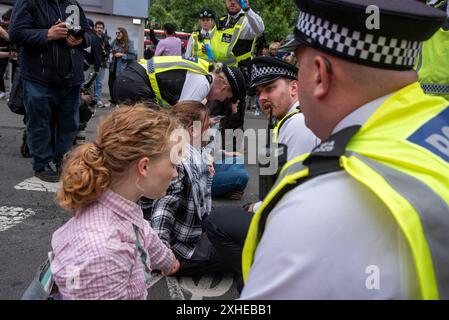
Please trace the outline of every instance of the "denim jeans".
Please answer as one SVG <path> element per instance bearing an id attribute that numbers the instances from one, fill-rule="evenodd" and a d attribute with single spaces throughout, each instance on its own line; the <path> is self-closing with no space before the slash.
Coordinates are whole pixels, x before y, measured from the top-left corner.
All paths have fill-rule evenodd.
<path id="1" fill-rule="evenodd" d="M 220 197 L 229 192 L 237 189 L 244 191 L 249 181 L 249 175 L 244 166 L 244 161 L 242 157 L 229 157 L 224 159 L 223 163 L 215 163 L 214 167 L 216 172 L 213 179 L 212 188 L 212 198 Z"/>
<path id="2" fill-rule="evenodd" d="M 104 78 L 106 73 L 106 69 L 104 68 L 100 68 L 100 71 L 96 79 L 95 88 L 95 100 L 98 102 L 102 101 L 102 91 Z"/>
<path id="3" fill-rule="evenodd" d="M 45 165 L 52 161 L 59 166 L 64 156 L 71 148 L 77 133 L 79 122 L 80 92 L 80 85 L 72 87 L 54 87 L 48 86 L 27 80 L 23 80 L 24 103 L 27 116 L 27 142 L 31 153 L 33 157 L 33 170 L 38 172 L 44 169 Z"/>

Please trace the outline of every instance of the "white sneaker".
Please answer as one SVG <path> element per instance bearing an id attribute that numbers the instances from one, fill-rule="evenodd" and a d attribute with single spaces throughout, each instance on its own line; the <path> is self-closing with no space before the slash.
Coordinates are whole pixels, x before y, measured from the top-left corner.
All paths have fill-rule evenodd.
<path id="1" fill-rule="evenodd" d="M 6 97 L 6 93 L 4 92 L 0 92 L 0 99 L 2 99 Z"/>
<path id="2" fill-rule="evenodd" d="M 96 108 L 103 108 L 106 106 L 101 102 L 103 101 L 98 101 L 96 105 Z"/>

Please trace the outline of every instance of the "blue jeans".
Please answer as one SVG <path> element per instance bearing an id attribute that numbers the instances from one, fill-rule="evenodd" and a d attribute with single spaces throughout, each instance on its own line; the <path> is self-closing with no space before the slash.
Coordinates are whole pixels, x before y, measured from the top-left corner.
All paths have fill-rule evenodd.
<path id="1" fill-rule="evenodd" d="M 95 88 L 95 100 L 98 102 L 102 101 L 102 95 L 103 81 L 106 73 L 106 69 L 104 68 L 100 68 L 100 71 L 96 79 Z"/>
<path id="2" fill-rule="evenodd" d="M 245 190 L 249 180 L 249 175 L 245 168 L 243 159 L 239 157 L 224 158 L 224 163 L 215 163 L 214 167 L 216 173 L 213 179 L 212 188 L 212 198 L 220 197 L 224 195 L 229 192 L 237 189 L 242 191 Z"/>
<path id="3" fill-rule="evenodd" d="M 79 125 L 80 85 L 72 87 L 53 87 L 26 80 L 23 80 L 24 103 L 26 111 L 27 137 L 27 142 L 31 153 L 33 157 L 33 170 L 37 172 L 43 170 L 46 165 L 52 161 L 59 166 L 64 156 L 71 148 L 75 139 Z"/>

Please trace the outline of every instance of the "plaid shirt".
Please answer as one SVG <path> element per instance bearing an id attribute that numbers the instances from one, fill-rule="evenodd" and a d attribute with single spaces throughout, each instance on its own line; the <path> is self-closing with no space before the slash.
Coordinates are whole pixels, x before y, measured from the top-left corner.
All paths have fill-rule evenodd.
<path id="1" fill-rule="evenodd" d="M 211 189 L 213 177 L 210 172 L 207 164 L 203 157 L 207 153 L 200 153 L 189 145 L 186 159 L 178 167 L 178 177 L 173 181 L 168 190 L 166 196 L 161 199 L 148 204 L 150 211 L 150 219 L 152 228 L 156 231 L 162 241 L 170 248 L 182 257 L 189 260 L 192 257 L 196 243 L 200 238 L 203 232 L 203 219 L 210 214 L 212 204 Z"/>
<path id="2" fill-rule="evenodd" d="M 54 257 L 51 263 L 51 269 L 57 286 L 63 299 L 106 299 L 110 300 L 123 299 L 147 299 L 147 287 L 144 276 L 144 267 L 140 253 L 137 249 L 135 227 L 139 229 L 139 238 L 147 255 L 146 262 L 149 268 L 168 272 L 172 268 L 174 255 L 160 240 L 148 222 L 144 220 L 141 208 L 137 204 L 127 200 L 110 190 L 106 190 L 99 200 L 78 214 L 53 234 L 52 245 Z"/>

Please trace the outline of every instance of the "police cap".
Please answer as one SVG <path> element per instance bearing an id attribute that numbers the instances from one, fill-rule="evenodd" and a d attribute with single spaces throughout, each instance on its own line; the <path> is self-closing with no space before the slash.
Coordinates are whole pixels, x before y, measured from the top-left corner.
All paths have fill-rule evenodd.
<path id="1" fill-rule="evenodd" d="M 295 80 L 297 79 L 298 69 L 295 65 L 274 57 L 257 57 L 251 61 L 250 69 L 251 88 L 255 88 L 257 86 L 270 83 L 280 78 L 292 79 Z"/>
<path id="2" fill-rule="evenodd" d="M 200 19 L 205 18 L 210 18 L 215 19 L 215 15 L 213 11 L 209 9 L 202 9 L 199 14 L 199 17 Z"/>
<path id="3" fill-rule="evenodd" d="M 412 69 L 419 53 L 422 42 L 429 39 L 445 21 L 446 16 L 443 12 L 416 0 L 294 0 L 300 11 L 297 25 L 295 29 L 295 38 L 283 46 L 282 51 L 291 51 L 301 45 L 306 45 L 356 63 L 384 69 L 405 70 Z"/>

